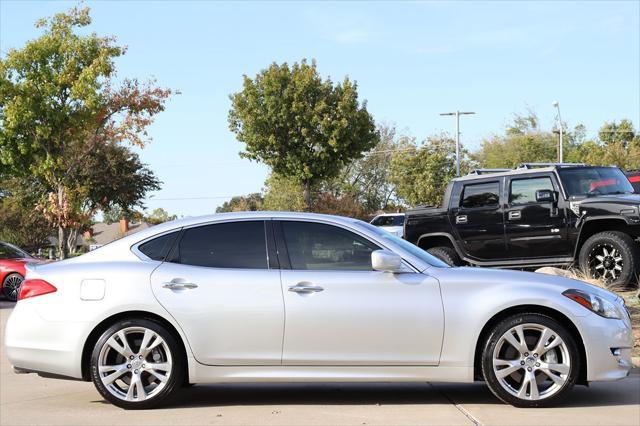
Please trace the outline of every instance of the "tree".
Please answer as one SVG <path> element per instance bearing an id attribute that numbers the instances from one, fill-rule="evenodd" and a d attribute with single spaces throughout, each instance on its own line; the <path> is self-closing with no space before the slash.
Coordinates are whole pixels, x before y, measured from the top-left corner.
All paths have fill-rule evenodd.
<path id="1" fill-rule="evenodd" d="M 527 115 L 515 115 L 512 123 L 508 125 L 504 135 L 495 135 L 483 141 L 481 150 L 473 155 L 483 168 L 512 168 L 521 163 L 530 162 L 557 162 L 557 154 L 558 138 L 554 133 L 542 131 L 539 126 L 539 121 L 535 113 L 530 111 Z M 568 143 L 569 135 L 565 133 L 565 138 Z"/>
<path id="2" fill-rule="evenodd" d="M 221 206 L 216 209 L 216 213 L 230 212 L 247 211 L 257 211 L 262 209 L 263 202 L 264 200 L 262 194 L 258 193 L 253 193 L 246 196 L 238 196 L 232 197 L 230 201 L 225 201 L 222 206 Z"/>
<path id="3" fill-rule="evenodd" d="M 0 196 L 0 241 L 5 241 L 32 251 L 49 245 L 48 238 L 51 234 L 52 230 L 46 220 L 37 212 L 33 210 L 33 204 L 37 198 L 40 190 L 37 181 L 20 181 L 16 179 L 6 179 L 0 182 L 2 189 Z"/>
<path id="4" fill-rule="evenodd" d="M 275 63 L 258 74 L 254 79 L 244 76 L 243 90 L 230 96 L 232 106 L 229 112 L 229 125 L 239 141 L 245 144 L 245 149 L 240 156 L 268 164 L 277 175 L 291 179 L 302 186 L 307 210 L 312 208 L 312 188 L 317 187 L 320 183 L 337 175 L 346 164 L 374 146 L 379 138 L 373 120 L 366 108 L 366 102 L 359 104 L 357 92 L 357 84 L 346 78 L 341 83 L 335 84 L 329 79 L 323 80 L 317 71 L 315 61 L 310 65 L 304 60 L 299 64 L 295 62 L 291 68 L 287 63 L 280 65 Z"/>
<path id="5" fill-rule="evenodd" d="M 272 173 L 265 182 L 264 192 L 263 209 L 270 211 L 304 211 L 306 206 L 301 185 L 293 179 L 285 177 Z"/>
<path id="6" fill-rule="evenodd" d="M 142 83 L 126 79 L 116 86 L 114 59 L 124 54 L 125 49 L 116 45 L 113 37 L 100 37 L 95 34 L 81 35 L 76 32 L 91 23 L 88 8 L 74 9 L 37 22 L 37 27 L 44 29 L 44 34 L 28 43 L 21 49 L 11 49 L 0 62 L 0 166 L 4 175 L 39 179 L 47 189 L 36 206 L 58 231 L 59 257 L 64 258 L 68 252 L 65 240 L 90 220 L 87 215 L 91 210 L 117 204 L 126 209 L 137 203 L 148 190 L 157 189 L 158 182 L 147 169 L 141 171 L 138 157 L 119 145 L 126 142 L 142 147 L 150 140 L 145 130 L 161 110 L 172 91 L 155 87 L 153 82 Z M 118 188 L 122 189 L 120 166 L 133 173 L 127 176 L 128 184 L 142 176 L 147 181 L 126 194 L 119 194 Z M 94 160 L 99 157 L 115 160 L 108 180 L 101 163 Z M 86 165 L 93 163 L 98 167 L 92 170 Z"/>
<path id="7" fill-rule="evenodd" d="M 170 215 L 167 211 L 162 208 L 156 208 L 148 215 L 144 217 L 144 220 L 151 225 L 155 225 L 163 223 L 174 220 L 178 217 L 175 215 Z"/>
<path id="8" fill-rule="evenodd" d="M 371 213 L 388 208 L 391 204 L 395 205 L 397 202 L 395 194 L 395 186 L 390 180 L 391 159 L 395 152 L 402 149 L 406 149 L 409 145 L 410 138 L 403 136 L 397 136 L 395 127 L 380 124 L 378 131 L 380 138 L 378 143 L 361 158 L 356 160 L 345 166 L 342 172 L 335 178 L 326 184 L 326 190 L 330 192 L 336 197 L 347 196 L 360 204 L 364 212 Z"/>
<path id="9" fill-rule="evenodd" d="M 456 170 L 455 151 L 455 140 L 444 134 L 430 137 L 418 147 L 413 141 L 403 149 L 396 152 L 392 155 L 390 181 L 395 184 L 398 196 L 410 205 L 440 205 L 445 189 L 450 180 L 455 177 Z M 466 157 L 466 151 L 462 150 L 461 170 L 464 174 L 470 168 L 469 161 Z"/>

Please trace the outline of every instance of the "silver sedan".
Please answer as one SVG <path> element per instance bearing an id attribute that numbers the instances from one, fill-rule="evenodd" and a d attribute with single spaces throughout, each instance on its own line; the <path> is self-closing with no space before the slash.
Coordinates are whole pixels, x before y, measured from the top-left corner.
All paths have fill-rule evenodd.
<path id="1" fill-rule="evenodd" d="M 530 273 L 472 268 L 451 268 L 404 240 L 359 220 L 325 215 L 265 212 L 222 214 L 165 223 L 124 238 L 82 256 L 57 263 L 29 266 L 19 299 L 6 327 L 6 353 L 16 372 L 90 380 L 105 399 L 122 408 L 150 408 L 166 403 L 188 384 L 230 382 L 424 381 L 465 382 L 484 380 L 494 394 L 503 401 L 520 407 L 537 407 L 559 402 L 575 384 L 624 378 L 629 374 L 632 339 L 630 319 L 621 299 L 614 294 L 579 281 Z"/>

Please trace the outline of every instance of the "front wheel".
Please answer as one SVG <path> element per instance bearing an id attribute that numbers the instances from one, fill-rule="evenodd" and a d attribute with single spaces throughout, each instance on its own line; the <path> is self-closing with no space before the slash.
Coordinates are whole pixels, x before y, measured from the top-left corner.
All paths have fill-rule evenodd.
<path id="1" fill-rule="evenodd" d="M 141 409 L 152 408 L 168 402 L 185 381 L 182 356 L 176 339 L 160 324 L 154 321 L 143 319 L 121 320 L 106 330 L 99 339 L 92 354 L 91 363 L 91 374 L 93 383 L 102 396 L 115 405 L 127 409 Z"/>
<path id="2" fill-rule="evenodd" d="M 608 231 L 595 234 L 586 240 L 580 251 L 579 260 L 581 269 L 591 278 L 603 281 L 608 286 L 626 286 L 632 283 L 640 266 L 640 255 L 637 245 L 629 235 L 618 231 Z"/>
<path id="3" fill-rule="evenodd" d="M 514 315 L 503 320 L 494 327 L 487 340 L 482 355 L 482 373 L 491 391 L 502 401 L 518 407 L 539 407 L 555 404 L 564 398 L 576 382 L 580 365 L 580 360 L 576 343 L 566 328 L 552 318 L 536 313 Z"/>

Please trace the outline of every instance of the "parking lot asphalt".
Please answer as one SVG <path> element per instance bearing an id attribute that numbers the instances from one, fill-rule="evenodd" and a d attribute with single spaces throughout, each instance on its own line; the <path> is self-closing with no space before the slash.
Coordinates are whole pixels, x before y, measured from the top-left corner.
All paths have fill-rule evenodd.
<path id="1" fill-rule="evenodd" d="M 0 425 L 101 425 L 112 424 L 159 425 L 163 424 L 182 425 L 200 424 L 215 425 L 331 425 L 514 425 L 640 425 L 640 374 L 634 373 L 627 379 L 611 383 L 594 383 L 589 388 L 577 385 L 562 406 L 542 409 L 519 409 L 501 403 L 493 397 L 485 385 L 480 383 L 468 384 L 413 383 L 407 384 L 250 384 L 198 385 L 184 390 L 180 399 L 171 407 L 149 411 L 124 411 L 105 402 L 90 383 L 40 378 L 34 374 L 22 375 L 14 374 L 4 352 L 4 326 L 14 304 L 0 300 L 0 343 Z"/>

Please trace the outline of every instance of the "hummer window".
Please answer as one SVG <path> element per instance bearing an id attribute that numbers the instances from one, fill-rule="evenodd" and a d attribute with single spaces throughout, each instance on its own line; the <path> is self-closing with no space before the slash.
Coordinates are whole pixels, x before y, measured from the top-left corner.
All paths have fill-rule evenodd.
<path id="1" fill-rule="evenodd" d="M 464 188 L 461 207 L 466 208 L 497 207 L 499 203 L 499 182 L 488 182 L 484 183 L 470 185 L 466 185 Z"/>
<path id="2" fill-rule="evenodd" d="M 511 181 L 511 189 L 509 197 L 509 204 L 514 205 L 533 203 L 536 203 L 536 191 L 541 190 L 554 190 L 552 182 L 548 176 L 539 178 L 519 179 Z"/>

